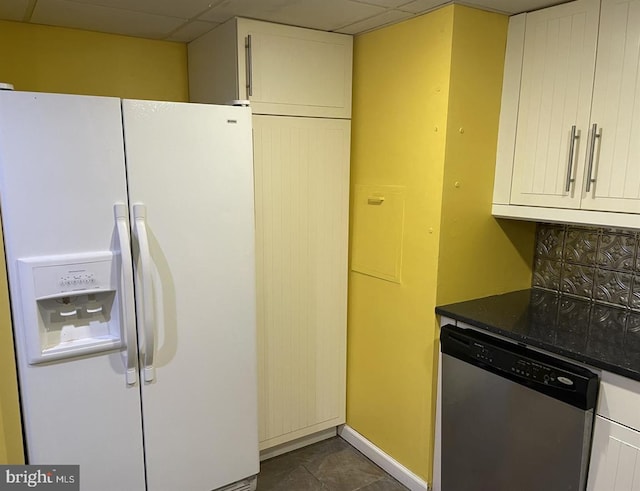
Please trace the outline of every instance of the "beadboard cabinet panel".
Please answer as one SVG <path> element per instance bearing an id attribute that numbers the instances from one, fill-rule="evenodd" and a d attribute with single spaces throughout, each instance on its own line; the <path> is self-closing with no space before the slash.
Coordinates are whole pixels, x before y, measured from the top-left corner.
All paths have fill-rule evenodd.
<path id="1" fill-rule="evenodd" d="M 640 491 L 640 432 L 614 422 L 600 416 L 596 416 L 594 430 L 590 469 L 589 474 L 588 491 Z"/>
<path id="2" fill-rule="evenodd" d="M 640 382 L 604 371 L 601 374 L 601 380 L 595 419 L 587 491 L 640 491 L 640 415 L 637 410 L 640 403 Z"/>
<path id="3" fill-rule="evenodd" d="M 350 120 L 254 116 L 254 156 L 255 178 L 258 320 L 260 447 L 265 449 L 345 422 L 346 372 L 346 324 L 349 182 Z"/>
<path id="4" fill-rule="evenodd" d="M 594 73 L 599 7 L 599 0 L 580 0 L 527 14 L 520 95 L 511 198 L 512 204 L 578 208 L 581 197 L 581 184 L 583 180 L 583 166 L 578 164 L 584 157 L 586 135 L 582 128 L 588 127 Z"/>
<path id="5" fill-rule="evenodd" d="M 592 187 L 583 200 L 582 208 L 596 210 L 640 213 L 640 14 L 640 0 L 604 0 L 601 16 L 590 131 L 596 125 L 595 153 L 592 168 Z M 592 132 L 589 138 L 595 138 Z"/>

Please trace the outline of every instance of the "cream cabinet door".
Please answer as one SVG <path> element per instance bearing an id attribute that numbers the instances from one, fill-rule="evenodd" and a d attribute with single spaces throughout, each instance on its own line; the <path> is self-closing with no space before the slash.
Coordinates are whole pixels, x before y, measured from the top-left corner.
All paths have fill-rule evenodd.
<path id="1" fill-rule="evenodd" d="M 259 375 L 259 437 L 261 450 L 345 423 L 346 334 L 350 121 L 314 118 L 254 116 L 254 164 L 255 172 L 257 303 Z"/>
<path id="2" fill-rule="evenodd" d="M 352 36 L 237 18 L 238 52 L 238 79 L 241 98 L 250 99 L 253 114 L 264 114 L 342 118 L 351 118 Z"/>
<path id="3" fill-rule="evenodd" d="M 640 0 L 603 0 L 601 15 L 589 142 L 593 139 L 594 151 L 591 176 L 593 181 L 582 202 L 582 208 L 595 210 L 640 213 L 640 21 Z"/>
<path id="4" fill-rule="evenodd" d="M 595 422 L 587 491 L 640 491 L 640 432 L 596 415 Z"/>
<path id="5" fill-rule="evenodd" d="M 579 0 L 527 14 L 518 118 L 512 183 L 511 204 L 572 208 L 579 208 L 582 193 L 583 171 L 593 83 L 600 0 Z"/>

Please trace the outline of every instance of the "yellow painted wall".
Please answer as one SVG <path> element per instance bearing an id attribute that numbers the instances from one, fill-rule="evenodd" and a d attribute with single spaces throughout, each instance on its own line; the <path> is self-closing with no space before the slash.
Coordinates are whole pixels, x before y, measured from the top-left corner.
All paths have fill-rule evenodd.
<path id="1" fill-rule="evenodd" d="M 13 83 L 17 90 L 97 95 L 157 100 L 188 101 L 187 50 L 184 44 L 150 40 L 69 29 L 0 21 L 0 81 Z M 3 262 L 0 266 L 0 463 L 23 463 L 22 439 L 10 318 L 8 306 L 8 291 Z"/>
<path id="2" fill-rule="evenodd" d="M 128 98 L 181 101 L 188 101 L 187 49 L 185 44 L 145 39 L 64 28 L 0 21 L 0 81 L 14 84 L 16 90 L 114 96 Z"/>
<path id="3" fill-rule="evenodd" d="M 502 81 L 508 17 L 463 6 L 455 6 L 446 152 L 444 173 L 437 295 L 439 305 L 530 287 L 533 255 L 535 223 L 509 220 L 497 220 L 491 217 L 491 208 Z"/>
<path id="4" fill-rule="evenodd" d="M 347 405 L 347 423 L 384 451 L 424 478 L 428 477 L 431 458 L 432 408 L 434 403 L 432 389 L 434 354 L 436 282 L 446 135 L 446 121 L 454 8 L 450 6 L 421 17 L 366 34 L 355 38 L 352 133 L 352 197 L 355 186 L 365 184 L 397 185 L 406 187 L 402 279 L 399 284 L 352 272 L 349 276 Z M 373 240 L 368 247 L 376 247 Z"/>
<path id="5" fill-rule="evenodd" d="M 495 221 L 490 214 L 507 21 L 507 17 L 456 5 L 449 6 L 405 22 L 356 37 L 354 56 L 354 99 L 352 125 L 352 189 L 360 184 L 405 185 L 407 190 L 404 229 L 402 280 L 401 285 L 350 271 L 349 281 L 347 424 L 422 478 L 431 482 L 438 341 L 437 320 L 434 311 L 436 305 L 530 286 L 534 224 Z M 376 232 L 364 230 L 361 237 L 351 236 L 351 242 L 366 243 L 367 232 L 373 237 Z"/>
<path id="6" fill-rule="evenodd" d="M 22 435 L 16 378 L 16 372 L 11 325 L 4 253 L 0 257 L 0 464 L 20 464 L 24 462 L 24 458 L 22 442 Z M 1 232 L 0 234 L 0 251 L 4 250 Z"/>

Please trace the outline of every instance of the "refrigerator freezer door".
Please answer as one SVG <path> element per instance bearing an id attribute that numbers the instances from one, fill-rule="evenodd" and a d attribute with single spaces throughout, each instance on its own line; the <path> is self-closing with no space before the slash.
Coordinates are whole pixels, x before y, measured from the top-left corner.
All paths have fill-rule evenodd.
<path id="1" fill-rule="evenodd" d="M 250 108 L 124 100 L 123 113 L 130 203 L 146 205 L 146 228 L 152 264 L 155 333 L 154 380 L 142 384 L 142 394 L 148 487 L 150 491 L 172 491 L 178 489 L 209 491 L 258 473 L 257 409 L 253 181 Z M 136 287 L 140 285 L 140 256 L 136 255 Z"/>
<path id="2" fill-rule="evenodd" d="M 34 326 L 25 326 L 19 285 L 18 259 L 39 256 L 55 256 L 100 251 L 114 251 L 114 265 L 120 261 L 115 238 L 114 202 L 127 203 L 120 103 L 119 99 L 18 92 L 0 92 L 0 195 L 19 373 L 22 405 L 29 464 L 80 464 L 82 489 L 100 490 L 144 490 L 144 471 L 139 386 L 127 386 L 122 353 L 118 350 L 38 365 L 28 365 L 25 330 Z M 114 274 L 119 275 L 120 268 L 116 266 Z M 96 306 L 84 305 L 95 311 Z"/>

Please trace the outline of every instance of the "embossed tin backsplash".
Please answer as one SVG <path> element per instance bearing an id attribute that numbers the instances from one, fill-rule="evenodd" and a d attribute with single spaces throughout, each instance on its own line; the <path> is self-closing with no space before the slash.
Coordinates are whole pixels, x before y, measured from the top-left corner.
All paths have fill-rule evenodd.
<path id="1" fill-rule="evenodd" d="M 640 256 L 639 249 L 640 233 L 632 231 L 600 228 L 592 228 L 540 223 L 537 227 L 536 246 L 532 287 L 541 288 L 617 306 L 640 310 Z"/>

